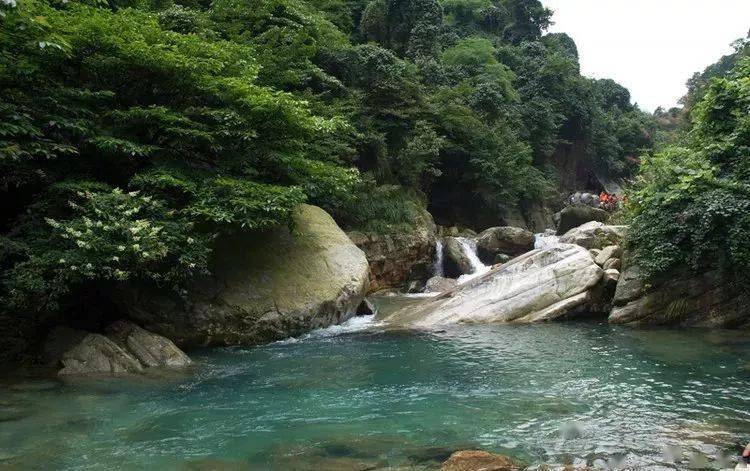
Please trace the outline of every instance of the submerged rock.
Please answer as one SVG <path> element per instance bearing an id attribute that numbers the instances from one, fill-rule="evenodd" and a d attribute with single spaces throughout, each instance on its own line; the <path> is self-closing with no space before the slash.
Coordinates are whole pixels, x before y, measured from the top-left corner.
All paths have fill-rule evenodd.
<path id="1" fill-rule="evenodd" d="M 576 244 L 588 249 L 596 249 L 600 250 L 607 246 L 616 245 L 621 245 L 626 232 L 627 226 L 610 226 L 597 221 L 592 221 L 567 231 L 560 239 L 560 243 Z"/>
<path id="2" fill-rule="evenodd" d="M 518 322 L 526 323 L 551 320 L 586 311 L 589 304 L 599 303 L 599 299 L 592 299 L 599 290 L 593 290 L 602 279 L 603 271 L 595 262 L 587 250 L 575 245 L 562 244 L 543 250 L 534 250 L 507 263 L 474 280 L 448 292 L 410 307 L 398 310 L 385 317 L 385 321 L 393 324 L 420 327 L 460 323 Z"/>
<path id="3" fill-rule="evenodd" d="M 368 287 L 368 264 L 364 254 L 320 207 L 301 205 L 293 213 L 293 231 L 286 226 L 263 232 L 237 234 L 218 241 L 210 275 L 196 280 L 188 289 L 184 297 L 150 286 L 131 286 L 121 291 L 119 298 L 120 305 L 145 328 L 170 338 L 179 345 L 219 345 L 254 344 L 299 335 L 310 330 L 342 322 L 355 315 Z"/>
<path id="4" fill-rule="evenodd" d="M 495 454 L 479 450 L 465 450 L 455 452 L 442 464 L 441 471 L 513 471 L 522 469 L 522 466 L 507 456 Z"/>
<path id="5" fill-rule="evenodd" d="M 709 269 L 696 273 L 686 269 L 676 270 L 648 281 L 637 265 L 629 264 L 621 273 L 613 301 L 613 307 L 609 317 L 609 322 L 621 324 L 656 325 L 672 325 L 733 328 L 750 327 L 750 294 L 744 285 L 732 275 L 717 269 Z"/>
<path id="6" fill-rule="evenodd" d="M 578 205 L 576 206 L 568 206 L 555 215 L 555 219 L 558 223 L 557 235 L 562 235 L 572 229 L 591 221 L 606 222 L 609 217 L 609 213 L 602 209 L 589 206 L 584 206 Z"/>
<path id="7" fill-rule="evenodd" d="M 475 270 L 460 240 L 454 237 L 445 237 L 443 240 L 443 267 L 445 275 L 450 278 L 457 278 L 462 275 L 467 274 L 472 274 Z"/>
<path id="8" fill-rule="evenodd" d="M 531 250 L 534 248 L 534 236 L 530 231 L 516 227 L 506 226 L 502 227 L 495 227 L 489 228 L 479 234 L 477 238 L 477 254 L 481 261 L 487 265 L 492 264 L 497 256 L 501 254 L 514 256 L 522 254 Z"/>

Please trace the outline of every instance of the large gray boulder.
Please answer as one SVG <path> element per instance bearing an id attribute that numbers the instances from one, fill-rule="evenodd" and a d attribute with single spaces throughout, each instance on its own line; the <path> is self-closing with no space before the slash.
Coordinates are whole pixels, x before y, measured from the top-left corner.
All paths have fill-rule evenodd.
<path id="1" fill-rule="evenodd" d="M 107 335 L 92 333 L 63 326 L 56 327 L 48 336 L 44 346 L 45 361 L 49 367 L 62 367 L 57 374 L 64 375 L 141 373 L 147 368 L 154 367 L 176 369 L 185 368 L 192 363 L 189 357 L 166 338 L 145 330 L 129 321 L 120 320 L 113 323 L 105 329 Z"/>
<path id="2" fill-rule="evenodd" d="M 617 245 L 621 245 L 623 239 L 627 230 L 627 226 L 612 226 L 596 221 L 592 221 L 567 231 L 560 239 L 561 243 L 575 244 L 588 249 L 596 249 L 600 250 L 608 246 Z"/>
<path id="3" fill-rule="evenodd" d="M 180 346 L 254 344 L 296 336 L 313 329 L 340 323 L 355 315 L 368 287 L 368 265 L 365 255 L 322 208 L 301 204 L 294 212 L 292 230 L 285 226 L 263 232 L 237 234 L 218 240 L 209 275 L 195 280 L 182 297 L 168 290 L 143 285 L 126 287 L 119 293 L 118 300 L 123 309 L 146 329 L 168 337 Z"/>
<path id="4" fill-rule="evenodd" d="M 57 374 L 64 375 L 141 373 L 143 368 L 139 361 L 125 349 L 112 340 L 102 334 L 89 333 L 83 337 L 81 341 L 63 354 L 60 361 L 64 367 Z"/>
<path id="5" fill-rule="evenodd" d="M 105 329 L 109 337 L 125 348 L 145 367 L 183 368 L 191 364 L 191 359 L 171 341 L 164 337 L 148 331 L 128 321 L 121 320 L 113 323 Z"/>
<path id="6" fill-rule="evenodd" d="M 562 244 L 542 250 L 533 250 L 478 278 L 436 297 L 394 312 L 383 318 L 388 323 L 399 326 L 422 327 L 461 323 L 484 323 L 507 322 L 524 323 L 544 321 L 567 317 L 590 312 L 589 307 L 599 303 L 600 290 L 596 289 L 602 279 L 603 271 L 595 262 L 587 250 L 576 245 Z"/>
<path id="7" fill-rule="evenodd" d="M 449 278 L 457 278 L 462 275 L 467 274 L 471 274 L 476 270 L 467 255 L 463 245 L 459 239 L 455 237 L 445 237 L 443 240 L 443 268 L 445 276 Z"/>
<path id="8" fill-rule="evenodd" d="M 404 287 L 412 281 L 424 281 L 433 275 L 432 271 L 435 258 L 435 250 L 437 238 L 437 231 L 436 226 L 431 216 L 427 211 L 423 211 L 421 215 L 409 230 L 401 230 L 391 234 L 381 234 L 373 232 L 352 231 L 347 233 L 354 244 L 364 252 L 370 268 L 370 284 L 368 292 L 374 292 L 382 289 Z"/>
<path id="9" fill-rule="evenodd" d="M 637 265 L 629 263 L 620 275 L 613 301 L 613 306 L 609 318 L 610 323 L 641 325 L 670 325 L 731 328 L 750 327 L 750 293 L 743 284 L 732 275 L 715 268 L 709 268 L 696 273 L 687 269 L 674 270 L 649 281 Z"/>
<path id="10" fill-rule="evenodd" d="M 519 255 L 534 249 L 534 235 L 529 231 L 521 228 L 508 226 L 489 228 L 480 233 L 477 238 L 477 254 L 482 262 L 488 265 L 493 263 L 497 255 L 502 254 L 513 256 Z"/>
<path id="11" fill-rule="evenodd" d="M 609 217 L 609 213 L 603 209 L 587 206 L 578 205 L 576 206 L 568 206 L 555 215 L 555 219 L 558 223 L 557 235 L 562 235 L 572 229 L 591 221 L 606 222 Z"/>

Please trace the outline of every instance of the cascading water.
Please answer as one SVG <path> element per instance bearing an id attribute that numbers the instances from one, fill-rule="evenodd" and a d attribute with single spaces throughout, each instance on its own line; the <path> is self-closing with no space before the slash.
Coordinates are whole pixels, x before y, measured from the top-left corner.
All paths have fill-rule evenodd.
<path id="1" fill-rule="evenodd" d="M 433 276 L 444 277 L 443 262 L 443 246 L 442 241 L 438 238 L 436 242 L 436 255 L 434 264 L 433 269 Z"/>
<path id="2" fill-rule="evenodd" d="M 550 230 L 541 233 L 535 234 L 534 249 L 545 249 L 553 247 L 559 244 L 559 236 L 556 235 L 554 231 Z"/>
<path id="3" fill-rule="evenodd" d="M 459 285 L 486 273 L 492 268 L 484 264 L 479 258 L 476 251 L 476 242 L 472 240 L 462 237 L 457 238 L 462 248 L 464 253 L 471 264 L 474 271 L 470 274 L 461 275 L 457 280 Z"/>

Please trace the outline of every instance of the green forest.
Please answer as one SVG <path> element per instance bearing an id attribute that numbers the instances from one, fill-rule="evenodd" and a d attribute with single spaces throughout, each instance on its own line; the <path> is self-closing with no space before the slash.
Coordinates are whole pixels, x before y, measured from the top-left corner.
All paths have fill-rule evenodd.
<path id="1" fill-rule="evenodd" d="M 750 68 L 745 41 L 737 43 L 737 52 L 692 78 L 684 109 L 646 113 L 633 104 L 628 90 L 611 80 L 594 80 L 580 75 L 576 44 L 567 34 L 546 33 L 553 13 L 537 0 L 227 0 L 82 1 L 6 0 L 0 6 L 0 199 L 0 295 L 4 328 L 22 330 L 76 304 L 79 293 L 103 296 L 117 283 L 143 280 L 179 292 L 191 277 L 206 273 L 216 239 L 223 235 L 290 224 L 292 210 L 303 201 L 325 208 L 343 228 L 386 234 L 408 229 L 427 208 L 439 224 L 479 227 L 503 208 L 525 208 L 532 204 L 557 204 L 572 190 L 595 187 L 591 179 L 634 180 L 622 217 L 635 225 L 630 242 L 634 255 L 652 275 L 686 264 L 699 267 L 709 253 L 737 268 L 750 265 L 750 165 Z M 574 148 L 587 174 L 567 176 L 564 148 Z"/>

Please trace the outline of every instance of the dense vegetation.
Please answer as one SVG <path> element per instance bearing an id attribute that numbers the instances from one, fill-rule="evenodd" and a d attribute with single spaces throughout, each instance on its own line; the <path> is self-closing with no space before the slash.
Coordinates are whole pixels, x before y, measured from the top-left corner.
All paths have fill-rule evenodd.
<path id="1" fill-rule="evenodd" d="M 639 264 L 651 275 L 657 275 L 671 269 L 685 267 L 699 269 L 717 265 L 737 274 L 745 275 L 750 263 L 750 56 L 750 41 L 739 41 L 735 55 L 727 56 L 701 74 L 696 74 L 689 83 L 690 92 L 684 100 L 686 106 L 680 119 L 686 122 L 687 131 L 677 135 L 674 142 L 644 160 L 639 177 L 630 195 L 632 223 L 629 239 Z"/>
<path id="2" fill-rule="evenodd" d="M 628 91 L 612 81 L 581 78 L 575 43 L 564 34 L 543 34 L 552 14 L 536 0 L 163 0 L 60 1 L 50 0 L 3 0 L 0 6 L 0 197 L 5 203 L 0 214 L 0 295 L 4 328 L 16 329 L 15 321 L 60 311 L 77 290 L 95 288 L 98 292 L 125 280 L 146 280 L 177 289 L 184 280 L 206 270 L 215 239 L 226 232 L 266 228 L 288 222 L 291 209 L 302 200 L 323 206 L 344 226 L 382 231 L 397 230 L 415 220 L 427 204 L 439 217 L 448 207 L 493 213 L 533 200 L 554 198 L 557 181 L 556 149 L 576 142 L 587 165 L 610 178 L 625 176 L 635 169 L 631 158 L 650 145 L 655 122 L 631 104 Z"/>

